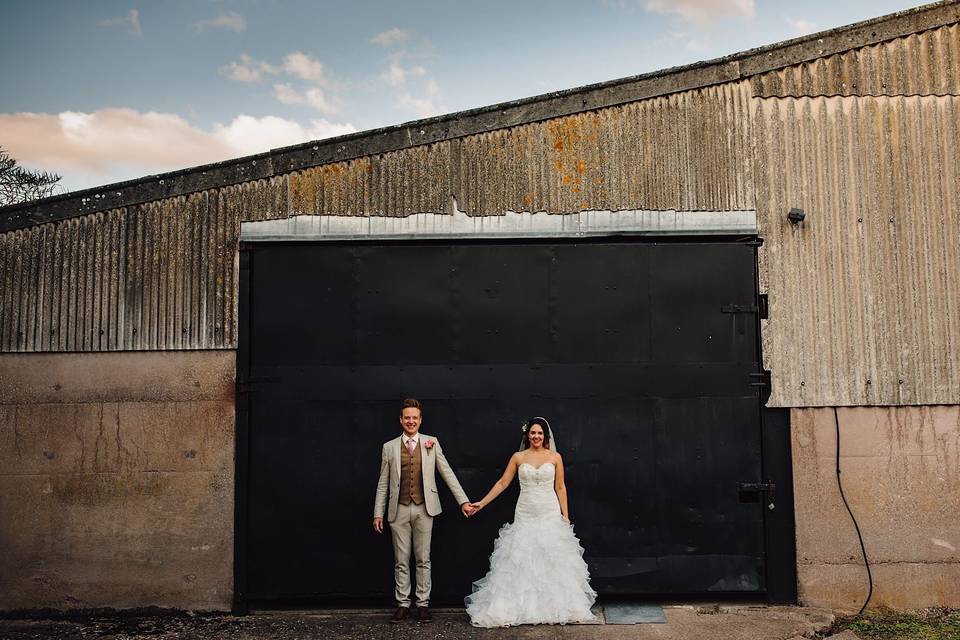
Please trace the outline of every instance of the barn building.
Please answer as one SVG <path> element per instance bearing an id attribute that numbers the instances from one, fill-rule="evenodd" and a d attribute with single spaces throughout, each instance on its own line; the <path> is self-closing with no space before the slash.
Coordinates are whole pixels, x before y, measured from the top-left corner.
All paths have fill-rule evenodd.
<path id="1" fill-rule="evenodd" d="M 0 610 L 149 606 L 225 610 L 269 601 L 390 600 L 391 545 L 369 529 L 381 443 L 397 433 L 398 400 L 412 394 L 425 403 L 424 431 L 438 437 L 471 497 L 481 497 L 519 442 L 519 421 L 533 414 L 549 415 L 567 464 L 572 516 L 600 594 L 728 595 L 856 610 L 868 594 L 868 576 L 850 505 L 870 564 L 874 607 L 960 606 L 960 23 L 960 2 L 948 1 L 693 65 L 302 145 L 0 209 Z M 482 573 L 498 527 L 512 516 L 508 498 L 466 522 L 442 488 L 445 508 L 434 534 L 435 598 L 454 603 Z"/>

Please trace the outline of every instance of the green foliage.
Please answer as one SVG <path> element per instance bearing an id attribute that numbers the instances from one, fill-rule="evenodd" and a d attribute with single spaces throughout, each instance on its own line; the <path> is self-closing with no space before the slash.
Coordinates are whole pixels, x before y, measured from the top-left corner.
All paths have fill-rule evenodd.
<path id="1" fill-rule="evenodd" d="M 61 175 L 43 171 L 31 171 L 19 166 L 16 160 L 11 157 L 8 152 L 0 148 L 0 206 L 19 203 L 41 198 L 54 194 L 57 184 L 61 179 Z"/>
<path id="2" fill-rule="evenodd" d="M 909 613 L 899 612 L 883 609 L 871 611 L 849 622 L 848 628 L 865 640 L 960 640 L 960 611 L 953 611 L 942 609 L 932 609 Z"/>

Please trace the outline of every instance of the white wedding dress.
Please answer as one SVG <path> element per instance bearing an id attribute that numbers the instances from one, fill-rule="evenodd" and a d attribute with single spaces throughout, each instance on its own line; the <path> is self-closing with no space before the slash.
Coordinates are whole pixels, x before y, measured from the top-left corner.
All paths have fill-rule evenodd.
<path id="1" fill-rule="evenodd" d="M 472 594 L 465 598 L 466 609 L 473 625 L 483 627 L 499 627 L 523 624 L 590 622 L 596 619 L 590 610 L 597 595 L 590 586 L 587 566 L 583 559 L 584 551 L 573 531 L 573 527 L 562 518 L 557 496 L 554 489 L 555 465 L 549 462 L 537 467 L 523 462 L 518 469 L 520 492 L 515 511 L 515 519 L 501 528 L 490 559 L 490 569 L 485 577 L 474 583 Z"/>

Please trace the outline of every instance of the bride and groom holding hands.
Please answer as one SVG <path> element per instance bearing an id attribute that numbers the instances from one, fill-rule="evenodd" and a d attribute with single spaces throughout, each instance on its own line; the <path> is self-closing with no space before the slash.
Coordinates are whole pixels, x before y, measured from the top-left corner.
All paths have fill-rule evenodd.
<path id="1" fill-rule="evenodd" d="M 591 588 L 582 548 L 570 525 L 562 457 L 558 454 L 548 421 L 541 417 L 533 418 L 522 425 L 520 450 L 511 456 L 504 473 L 481 501 L 471 502 L 461 487 L 436 438 L 421 433 L 422 407 L 416 399 L 403 400 L 400 418 L 403 434 L 384 443 L 372 525 L 377 534 L 384 531 L 384 514 L 391 530 L 395 562 L 395 596 L 397 607 L 390 622 L 400 622 L 408 616 L 412 602 L 416 603 L 420 622 L 430 622 L 431 563 L 430 552 L 433 519 L 441 510 L 435 475 L 438 471 L 467 517 L 472 516 L 496 498 L 518 475 L 521 489 L 515 510 L 514 522 L 503 525 L 494 546 L 487 575 L 474 583 L 472 593 L 465 598 L 466 610 L 474 626 L 497 627 L 524 624 L 587 622 L 595 619 L 590 610 L 597 594 Z M 411 601 L 410 564 L 411 551 L 416 561 L 416 599 Z"/>

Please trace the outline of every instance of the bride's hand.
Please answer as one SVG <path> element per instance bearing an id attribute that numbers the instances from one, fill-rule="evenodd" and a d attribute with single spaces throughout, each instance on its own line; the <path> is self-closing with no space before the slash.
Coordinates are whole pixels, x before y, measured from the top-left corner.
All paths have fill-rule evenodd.
<path id="1" fill-rule="evenodd" d="M 568 516 L 562 516 L 562 519 L 568 524 L 572 523 L 571 522 Z"/>

